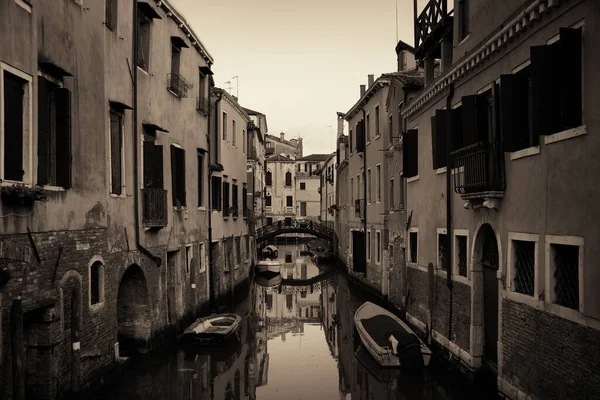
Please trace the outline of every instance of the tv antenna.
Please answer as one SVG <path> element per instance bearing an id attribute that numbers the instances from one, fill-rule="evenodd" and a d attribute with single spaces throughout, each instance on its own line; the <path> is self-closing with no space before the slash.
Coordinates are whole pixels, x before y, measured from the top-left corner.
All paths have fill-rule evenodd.
<path id="1" fill-rule="evenodd" d="M 231 81 L 226 81 L 225 84 L 228 85 L 227 88 L 228 93 L 231 94 L 232 87 L 231 85 Z"/>
<path id="2" fill-rule="evenodd" d="M 230 79 L 236 79 L 236 97 L 240 98 L 239 97 L 239 77 L 237 76 L 235 76 Z"/>

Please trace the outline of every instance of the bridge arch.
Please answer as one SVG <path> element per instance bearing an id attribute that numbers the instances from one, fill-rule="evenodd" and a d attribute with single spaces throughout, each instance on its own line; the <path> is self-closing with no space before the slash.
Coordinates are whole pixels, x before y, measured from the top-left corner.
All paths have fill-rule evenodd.
<path id="1" fill-rule="evenodd" d="M 293 233 L 303 233 L 312 235 L 325 240 L 333 244 L 336 242 L 336 234 L 334 230 L 317 221 L 304 219 L 292 219 L 287 221 L 281 220 L 271 225 L 261 227 L 257 229 L 255 239 L 257 243 L 273 238 L 279 235 Z"/>

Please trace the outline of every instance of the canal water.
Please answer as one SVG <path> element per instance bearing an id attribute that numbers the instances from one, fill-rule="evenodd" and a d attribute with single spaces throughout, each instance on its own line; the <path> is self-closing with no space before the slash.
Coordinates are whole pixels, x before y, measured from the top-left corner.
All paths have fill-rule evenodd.
<path id="1" fill-rule="evenodd" d="M 238 331 L 239 340 L 226 349 L 191 352 L 175 347 L 163 354 L 156 354 L 136 363 L 120 374 L 118 381 L 101 399 L 109 399 L 236 400 L 243 399 L 276 400 L 340 400 L 416 399 L 439 400 L 497 398 L 493 386 L 473 386 L 445 362 L 435 356 L 423 376 L 406 376 L 396 370 L 384 372 L 372 365 L 373 359 L 360 347 L 360 340 L 353 324 L 353 313 L 365 301 L 379 302 L 350 281 L 345 274 L 325 267 L 317 267 L 306 253 L 306 244 L 277 244 L 282 265 L 282 284 L 274 287 L 261 286 L 255 279 L 234 295 L 236 302 L 227 310 L 237 313 L 243 318 Z M 258 279 L 262 285 L 269 283 Z"/>

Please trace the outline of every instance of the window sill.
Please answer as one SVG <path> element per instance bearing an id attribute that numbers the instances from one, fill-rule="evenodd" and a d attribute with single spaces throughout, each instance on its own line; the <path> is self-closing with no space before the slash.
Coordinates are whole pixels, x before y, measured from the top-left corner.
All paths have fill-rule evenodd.
<path id="1" fill-rule="evenodd" d="M 443 174 L 447 173 L 447 167 L 442 167 L 435 170 L 435 171 L 437 175 Z"/>
<path id="2" fill-rule="evenodd" d="M 376 140 L 381 138 L 381 133 L 380 133 L 376 135 L 373 140 Z"/>
<path id="3" fill-rule="evenodd" d="M 183 99 L 181 98 L 183 97 L 177 94 L 172 90 L 169 88 L 167 88 L 168 93 L 169 92 L 175 97 L 179 99 Z"/>
<path id="4" fill-rule="evenodd" d="M 48 185 L 44 185 L 43 184 L 42 189 L 49 191 L 62 192 L 66 191 L 66 189 L 62 187 L 58 186 Z"/>
<path id="5" fill-rule="evenodd" d="M 121 194 L 110 193 L 110 196 L 113 198 L 119 198 L 123 199 L 127 197 L 127 195 L 123 193 Z"/>
<path id="6" fill-rule="evenodd" d="M 466 42 L 470 37 L 471 33 L 470 32 L 458 43 L 457 47 L 460 46 Z"/>
<path id="7" fill-rule="evenodd" d="M 7 180 L 3 180 L 1 181 L 0 182 L 0 186 L 8 186 L 23 185 L 30 188 L 34 186 L 30 183 L 17 181 Z"/>
<path id="8" fill-rule="evenodd" d="M 407 261 L 407 266 L 411 268 L 416 269 L 422 272 L 428 273 L 428 271 L 427 267 L 420 266 L 418 263 L 408 262 Z"/>
<path id="9" fill-rule="evenodd" d="M 198 274 L 199 273 L 205 273 L 206 272 L 206 268 L 199 270 Z"/>
<path id="10" fill-rule="evenodd" d="M 574 128 L 553 134 L 545 137 L 544 140 L 544 144 L 550 144 L 587 134 L 587 130 L 586 125 L 579 126 L 581 127 Z"/>
<path id="11" fill-rule="evenodd" d="M 24 0 L 15 0 L 15 3 L 25 10 L 29 13 L 31 14 L 32 12 L 32 7 L 30 3 Z"/>
<path id="12" fill-rule="evenodd" d="M 510 160 L 515 160 L 535 155 L 540 154 L 540 146 L 535 146 L 509 153 L 510 155 Z"/>
<path id="13" fill-rule="evenodd" d="M 187 211 L 187 207 L 186 206 L 178 207 L 174 206 L 173 209 L 175 211 Z"/>
<path id="14" fill-rule="evenodd" d="M 416 176 L 408 178 L 407 179 L 407 183 L 409 183 L 414 182 L 419 180 L 419 175 L 416 175 Z"/>
<path id="15" fill-rule="evenodd" d="M 203 206 L 200 206 L 196 208 L 198 209 L 196 210 L 201 211 L 207 211 L 207 207 Z"/>
<path id="16" fill-rule="evenodd" d="M 92 305 L 92 304 L 89 305 L 89 309 L 91 313 L 95 313 L 100 311 L 100 310 L 104 309 L 105 304 L 104 300 L 103 302 L 97 303 Z"/>
<path id="17" fill-rule="evenodd" d="M 138 65 L 137 68 L 139 71 L 148 76 L 149 75 L 148 71 L 144 70 L 143 68 Z"/>

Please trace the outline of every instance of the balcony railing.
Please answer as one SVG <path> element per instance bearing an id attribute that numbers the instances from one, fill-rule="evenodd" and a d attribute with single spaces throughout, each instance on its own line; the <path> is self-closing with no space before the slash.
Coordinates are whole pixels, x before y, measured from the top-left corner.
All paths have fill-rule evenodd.
<path id="1" fill-rule="evenodd" d="M 417 50 L 417 58 L 424 56 L 420 53 L 426 52 L 431 47 L 435 46 L 445 31 L 450 25 L 450 18 L 447 18 L 452 14 L 447 12 L 447 0 L 429 0 L 427 4 L 415 22 L 415 47 Z"/>
<path id="2" fill-rule="evenodd" d="M 168 76 L 167 88 L 177 96 L 181 98 L 186 98 L 188 89 L 194 87 L 184 79 L 180 74 L 174 73 L 169 73 Z"/>
<path id="3" fill-rule="evenodd" d="M 365 203 L 364 199 L 359 199 L 355 200 L 355 217 L 359 218 L 362 220 L 364 219 Z"/>
<path id="4" fill-rule="evenodd" d="M 204 97 L 200 96 L 202 97 L 197 97 L 197 111 L 205 115 L 209 114 L 208 113 L 208 99 Z"/>
<path id="5" fill-rule="evenodd" d="M 161 189 L 153 189 L 147 188 L 143 190 L 143 209 L 142 224 L 146 227 L 163 227 L 167 225 L 167 190 Z"/>
<path id="6" fill-rule="evenodd" d="M 285 213 L 288 214 L 293 214 L 294 212 L 295 211 L 293 205 L 292 207 L 288 206 L 286 206 L 285 209 Z"/>
<path id="7" fill-rule="evenodd" d="M 505 189 L 505 180 L 504 165 L 502 161 L 502 154 L 498 149 L 497 145 L 483 142 L 479 142 L 452 152 L 455 191 L 465 199 L 482 197 L 500 197 Z"/>
<path id="8" fill-rule="evenodd" d="M 271 148 L 267 148 L 265 149 L 265 153 L 266 155 L 270 155 L 274 154 L 275 149 L 272 146 Z"/>

